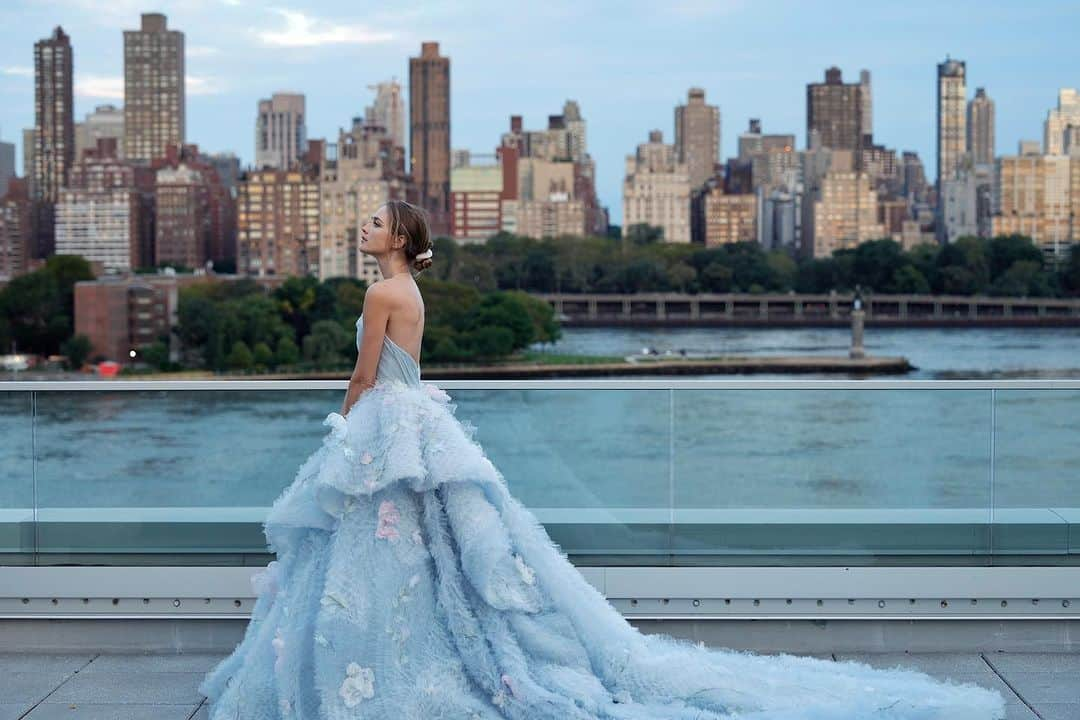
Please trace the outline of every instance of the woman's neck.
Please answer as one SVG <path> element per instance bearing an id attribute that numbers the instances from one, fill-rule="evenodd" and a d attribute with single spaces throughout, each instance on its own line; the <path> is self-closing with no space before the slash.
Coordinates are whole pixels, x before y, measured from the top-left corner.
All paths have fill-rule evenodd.
<path id="1" fill-rule="evenodd" d="M 390 256 L 377 257 L 377 261 L 381 275 L 384 279 L 388 279 L 403 272 L 408 273 L 408 262 L 402 255 L 392 255 Z"/>

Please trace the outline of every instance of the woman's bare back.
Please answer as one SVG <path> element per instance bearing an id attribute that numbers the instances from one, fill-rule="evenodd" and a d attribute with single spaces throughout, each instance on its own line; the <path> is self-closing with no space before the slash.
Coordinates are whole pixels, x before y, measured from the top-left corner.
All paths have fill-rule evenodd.
<path id="1" fill-rule="evenodd" d="M 406 351 L 419 363 L 424 328 L 425 314 L 423 299 L 414 279 L 406 273 L 382 280 L 376 283 L 387 290 L 391 300 L 391 308 L 387 324 L 386 335 L 391 341 Z"/>

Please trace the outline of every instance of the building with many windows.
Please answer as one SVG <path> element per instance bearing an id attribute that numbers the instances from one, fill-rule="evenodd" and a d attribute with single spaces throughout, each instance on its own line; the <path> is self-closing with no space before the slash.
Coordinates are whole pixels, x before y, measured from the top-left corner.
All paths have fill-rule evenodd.
<path id="1" fill-rule="evenodd" d="M 186 109 L 184 33 L 168 29 L 166 16 L 158 13 L 146 13 L 141 16 L 141 29 L 124 31 L 124 157 L 129 160 L 148 163 L 164 154 L 168 146 L 181 145 L 185 142 L 185 125 Z"/>
<path id="2" fill-rule="evenodd" d="M 636 153 L 626 158 L 626 171 L 623 187 L 623 230 L 624 234 L 632 225 L 645 224 L 662 228 L 664 242 L 679 243 L 689 243 L 691 239 L 691 189 L 688 166 L 678 160 L 674 146 L 663 142 L 662 130 L 652 130 L 648 142 L 638 145 Z"/>

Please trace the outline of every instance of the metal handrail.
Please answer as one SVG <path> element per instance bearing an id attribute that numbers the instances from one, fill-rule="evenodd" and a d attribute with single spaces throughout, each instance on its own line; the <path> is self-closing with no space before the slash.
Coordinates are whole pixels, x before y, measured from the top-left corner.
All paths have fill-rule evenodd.
<path id="1" fill-rule="evenodd" d="M 448 390 L 1080 390 L 1080 379 L 1025 379 L 1009 380 L 987 379 L 956 380 L 836 379 L 696 379 L 674 378 L 641 379 L 637 378 L 585 378 L 579 379 L 493 380 L 438 380 L 431 383 Z M 314 390 L 346 390 L 348 380 L 119 380 L 0 381 L 0 392 L 53 392 L 94 391 L 103 392 L 163 390 L 167 391 Z"/>

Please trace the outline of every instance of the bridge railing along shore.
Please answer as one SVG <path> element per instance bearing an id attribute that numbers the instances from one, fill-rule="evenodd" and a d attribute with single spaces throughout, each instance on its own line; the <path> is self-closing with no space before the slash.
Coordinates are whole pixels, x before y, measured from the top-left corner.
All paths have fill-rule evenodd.
<path id="1" fill-rule="evenodd" d="M 792 325 L 823 326 L 844 325 L 849 322 L 854 298 L 853 294 L 678 294 L 674 293 L 586 294 L 548 293 L 535 296 L 549 302 L 566 325 L 673 325 Z M 977 325 L 982 326 L 1080 325 L 1080 299 L 1026 298 L 977 296 L 885 295 L 862 295 L 862 305 L 868 324 L 906 326 Z"/>

